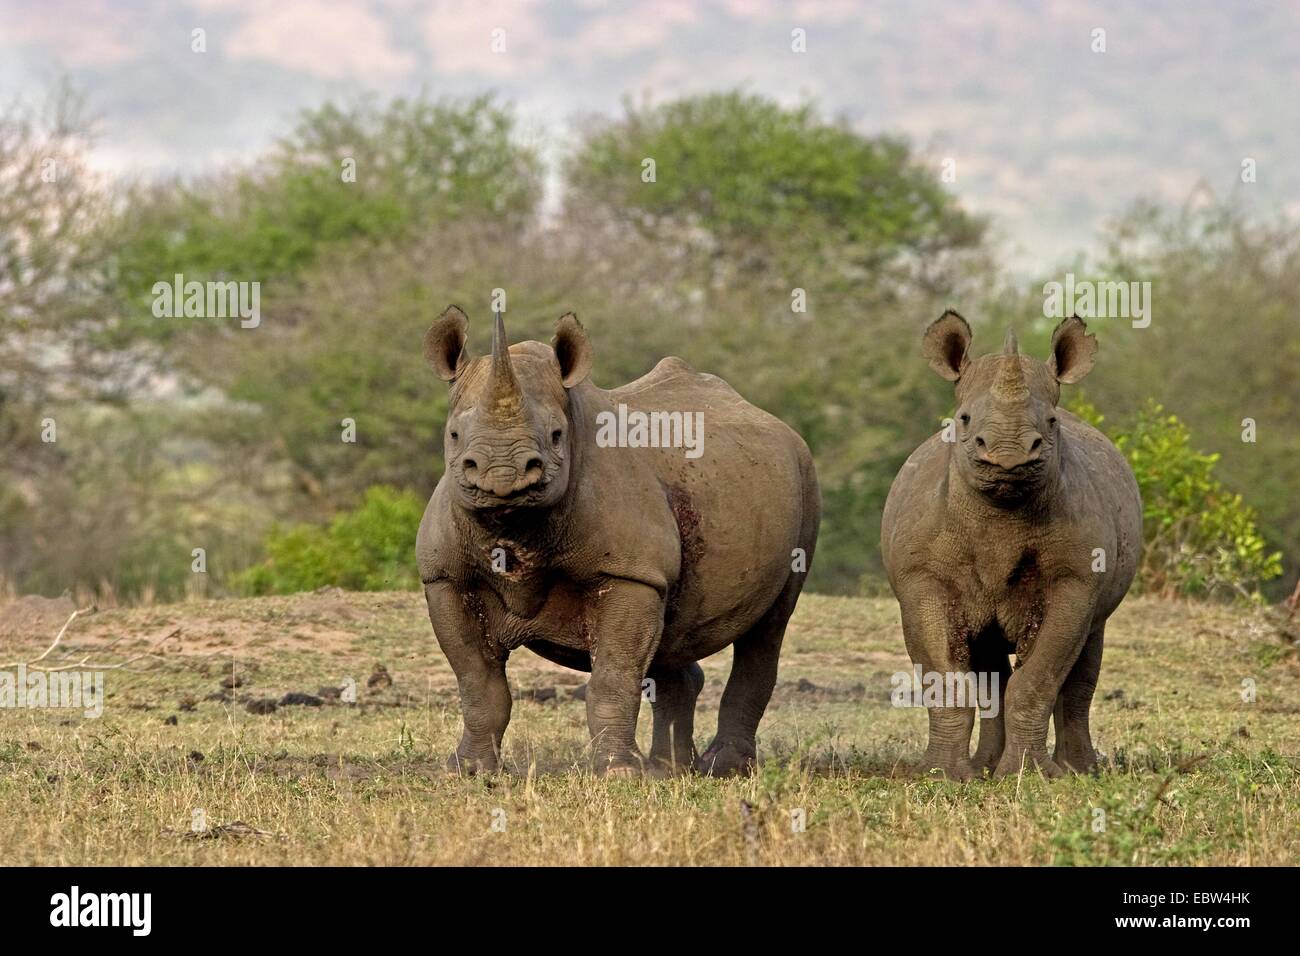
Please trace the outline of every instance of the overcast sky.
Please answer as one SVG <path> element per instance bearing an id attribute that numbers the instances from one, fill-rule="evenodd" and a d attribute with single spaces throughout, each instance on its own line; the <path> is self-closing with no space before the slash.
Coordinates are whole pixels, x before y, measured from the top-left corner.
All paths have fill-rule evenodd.
<path id="1" fill-rule="evenodd" d="M 35 100 L 62 74 L 83 88 L 100 122 L 95 162 L 114 173 L 194 172 L 255 156 L 301 107 L 360 92 L 466 94 L 494 89 L 516 105 L 525 130 L 555 155 L 575 115 L 618 112 L 624 95 L 660 98 L 738 87 L 793 103 L 810 98 L 863 133 L 903 132 L 932 158 L 937 176 L 945 156 L 956 160 L 955 191 L 970 209 L 991 214 L 1010 267 L 1038 272 L 1095 243 L 1099 225 L 1139 195 L 1179 205 L 1200 182 L 1265 214 L 1280 211 L 1300 217 L 1300 0 L 1139 2 L 921 2 L 605 0 L 298 0 L 0 0 L 0 95 Z M 1242 159 L 1257 163 L 1257 183 L 1239 185 Z M 191 30 L 206 30 L 207 53 L 191 52 Z M 791 30 L 806 30 L 807 53 L 791 52 Z M 504 29 L 505 53 L 491 52 L 492 30 Z M 1105 29 L 1105 53 L 1092 52 L 1097 28 Z"/>

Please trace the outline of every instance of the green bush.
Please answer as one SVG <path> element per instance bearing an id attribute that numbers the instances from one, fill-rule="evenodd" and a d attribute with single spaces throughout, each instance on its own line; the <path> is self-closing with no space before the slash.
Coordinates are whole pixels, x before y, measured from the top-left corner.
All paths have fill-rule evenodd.
<path id="1" fill-rule="evenodd" d="M 1214 475 L 1218 454 L 1201 454 L 1192 447 L 1189 430 L 1176 416 L 1166 413 L 1161 405 L 1149 399 L 1129 430 L 1108 430 L 1109 435 L 1131 464 L 1142 496 L 1144 511 L 1144 555 L 1137 582 L 1141 589 L 1164 596 L 1206 596 L 1228 593 L 1258 601 L 1260 584 L 1281 575 L 1281 552 L 1270 551 L 1256 525 L 1256 511 L 1244 503 L 1242 496 L 1226 489 Z M 1071 404 L 1072 411 L 1099 428 L 1104 419 L 1091 404 L 1081 400 Z"/>
<path id="2" fill-rule="evenodd" d="M 354 510 L 337 515 L 327 527 L 303 524 L 273 531 L 266 540 L 267 560 L 241 573 L 235 584 L 243 592 L 256 595 L 299 592 L 330 585 L 360 591 L 418 588 L 420 584 L 416 567 L 415 541 L 425 502 L 413 493 L 377 485 L 367 490 L 362 504 Z"/>

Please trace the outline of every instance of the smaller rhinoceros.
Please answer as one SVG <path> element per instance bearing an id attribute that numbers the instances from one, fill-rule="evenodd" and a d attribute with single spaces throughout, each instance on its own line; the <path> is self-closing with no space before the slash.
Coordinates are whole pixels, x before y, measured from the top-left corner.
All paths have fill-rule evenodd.
<path id="1" fill-rule="evenodd" d="M 1142 544 L 1142 507 L 1137 483 L 1125 458 L 1104 435 L 1058 405 L 1061 383 L 1078 383 L 1094 365 L 1097 344 L 1080 319 L 1069 317 L 1055 329 L 1047 362 L 1021 356 L 1009 330 L 1001 354 L 970 358 L 971 331 L 964 319 L 950 310 L 926 330 L 922 352 L 938 375 L 956 383 L 956 420 L 913 452 L 892 484 L 883 515 L 881 554 L 900 605 L 905 642 L 913 664 L 928 675 L 996 674 L 1001 694 L 996 713 L 983 716 L 974 761 L 969 750 L 976 709 L 971 706 L 929 707 L 929 743 L 921 766 L 964 781 L 990 769 L 1000 777 L 1036 767 L 1047 776 L 1092 770 L 1097 765 L 1087 720 L 1101 665 L 1105 621 L 1125 596 L 1138 566 Z M 1055 715 L 1055 755 L 1046 750 L 1048 722 Z"/>
<path id="2" fill-rule="evenodd" d="M 552 345 L 531 341 L 509 346 L 500 314 L 496 315 L 491 355 L 471 359 L 466 348 L 468 319 L 453 305 L 426 333 L 425 355 L 439 376 L 452 384 L 445 438 L 447 467 L 426 509 L 417 538 L 417 559 L 435 635 L 457 678 L 465 731 L 448 765 L 458 771 L 495 770 L 512 706 L 505 668 L 510 651 L 523 647 L 553 662 L 592 673 L 585 698 L 593 764 L 602 775 L 698 770 L 718 776 L 746 772 L 755 767 L 755 733 L 774 686 L 783 634 L 813 556 L 821 502 L 811 456 L 804 442 L 787 425 L 750 404 L 723 381 L 669 357 L 636 382 L 606 391 L 591 383 L 592 349 L 584 329 L 572 314 L 560 318 Z M 696 662 L 731 645 L 734 664 L 720 701 L 717 737 L 698 758 L 693 743 L 694 710 L 705 676 Z M 653 733 L 648 762 L 634 736 L 643 695 L 652 703 Z M 689 448 L 674 444 L 694 421 Z"/>

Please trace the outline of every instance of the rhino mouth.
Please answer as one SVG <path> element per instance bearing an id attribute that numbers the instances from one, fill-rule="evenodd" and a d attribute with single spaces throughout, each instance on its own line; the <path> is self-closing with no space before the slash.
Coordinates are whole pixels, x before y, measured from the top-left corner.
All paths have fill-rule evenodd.
<path id="1" fill-rule="evenodd" d="M 525 507 L 539 503 L 546 493 L 546 484 L 511 491 L 504 494 L 498 494 L 481 489 L 475 486 L 464 486 L 464 490 L 474 508 L 486 510 Z"/>
<path id="2" fill-rule="evenodd" d="M 975 471 L 976 484 L 980 491 L 994 499 L 1010 501 L 1022 499 L 1042 485 L 1045 469 L 1042 462 L 1032 462 L 1008 470 L 1000 467 L 977 464 Z"/>

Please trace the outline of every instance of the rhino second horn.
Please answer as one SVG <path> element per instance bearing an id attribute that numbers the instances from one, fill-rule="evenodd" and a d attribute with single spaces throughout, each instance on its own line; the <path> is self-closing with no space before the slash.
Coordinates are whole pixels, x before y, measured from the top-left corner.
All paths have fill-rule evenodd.
<path id="1" fill-rule="evenodd" d="M 1005 401 L 1022 401 L 1028 397 L 1028 388 L 1018 351 L 1018 344 L 1013 329 L 1008 328 L 997 374 L 992 389 L 995 397 Z"/>
<path id="2" fill-rule="evenodd" d="M 1004 338 L 1003 355 L 1008 356 L 1018 355 L 1018 343 L 1013 327 L 1008 327 Z"/>

